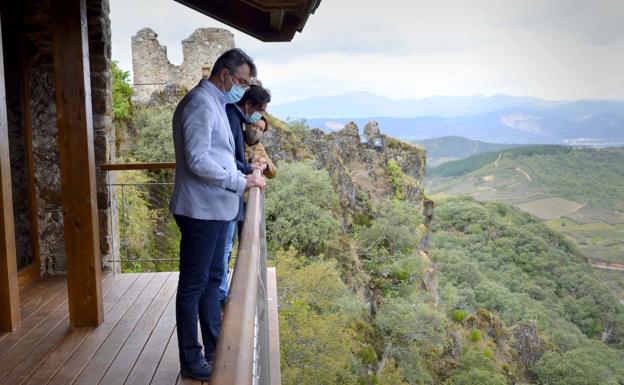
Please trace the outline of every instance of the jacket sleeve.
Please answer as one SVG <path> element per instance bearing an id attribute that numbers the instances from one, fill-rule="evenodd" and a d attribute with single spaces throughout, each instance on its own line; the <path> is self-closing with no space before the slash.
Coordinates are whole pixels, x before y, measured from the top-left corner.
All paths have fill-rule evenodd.
<path id="1" fill-rule="evenodd" d="M 209 183 L 220 187 L 242 196 L 246 183 L 246 177 L 236 170 L 232 171 L 228 171 L 217 163 L 210 157 L 209 153 L 212 143 L 212 134 L 216 127 L 215 115 L 219 113 L 211 104 L 198 101 L 192 101 L 185 108 L 185 112 L 181 121 L 181 125 L 184 141 L 185 158 L 187 163 L 187 167 L 195 174 Z"/>
<path id="2" fill-rule="evenodd" d="M 253 172 L 251 163 L 245 162 L 244 155 L 242 160 L 238 157 L 240 150 L 244 145 L 243 137 L 242 133 L 240 129 L 241 125 L 241 122 L 233 105 L 226 105 L 226 112 L 230 126 L 231 131 L 235 142 L 235 160 L 237 168 L 240 171 L 244 174 L 250 174 Z"/>
<path id="3" fill-rule="evenodd" d="M 263 156 L 267 161 L 267 168 L 263 172 L 264 176 L 265 176 L 269 179 L 275 178 L 277 171 L 273 163 L 266 152 L 265 147 L 260 142 L 254 146 L 254 152 L 253 157 L 254 161 L 258 160 Z"/>

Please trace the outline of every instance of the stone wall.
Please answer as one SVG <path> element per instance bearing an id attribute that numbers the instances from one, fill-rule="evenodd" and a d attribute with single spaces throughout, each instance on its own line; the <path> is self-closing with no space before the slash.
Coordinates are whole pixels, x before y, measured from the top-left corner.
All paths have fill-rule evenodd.
<path id="1" fill-rule="evenodd" d="M 4 58 L 9 65 L 5 73 L 7 88 L 7 107 L 10 123 L 10 145 L 18 263 L 21 268 L 33 261 L 35 251 L 40 254 L 42 274 L 64 274 L 66 270 L 66 260 L 64 246 L 63 215 L 56 105 L 55 98 L 54 65 L 52 53 L 52 40 L 49 0 L 26 0 L 18 14 L 19 7 L 3 8 L 2 21 L 9 20 L 5 28 L 11 29 L 4 39 L 7 43 Z M 94 146 L 96 165 L 110 162 L 114 157 L 114 133 L 112 123 L 111 41 L 108 0 L 87 0 L 94 136 Z M 109 200 L 105 174 L 98 172 L 96 177 L 97 187 L 97 198 L 100 227 L 102 259 L 107 261 L 111 250 L 108 226 Z M 34 175 L 34 193 L 36 207 L 29 207 L 28 174 L 31 165 Z M 31 231 L 30 212 L 35 211 L 37 222 L 36 233 L 40 249 L 34 249 Z M 30 121 L 32 141 L 32 165 L 27 164 L 27 140 L 26 121 Z M 19 39 L 20 31 L 24 31 L 23 39 Z M 5 14 L 7 8 L 15 14 Z"/>
<path id="2" fill-rule="evenodd" d="M 142 28 L 132 39 L 133 76 L 134 90 L 133 101 L 139 103 L 147 103 L 152 93 L 156 91 L 161 91 L 169 84 L 177 84 L 189 89 L 196 85 L 204 73 L 209 72 L 217 58 L 224 52 L 235 47 L 233 35 L 229 30 L 217 28 L 201 28 L 196 30 L 186 39 L 182 41 L 183 55 L 183 61 L 181 65 L 177 66 L 170 63 L 167 56 L 167 49 L 158 42 L 158 35 L 149 28 Z"/>
<path id="3" fill-rule="evenodd" d="M 50 28 L 50 3 L 45 0 L 30 0 L 24 8 L 25 52 L 25 59 L 27 79 L 28 111 L 32 127 L 32 140 L 33 164 L 35 179 L 36 208 L 38 225 L 39 246 L 42 274 L 58 274 L 65 272 L 66 260 L 64 253 L 64 242 L 61 185 L 57 131 L 57 118 L 55 101 L 54 67 L 52 53 L 52 36 Z"/>
<path id="4" fill-rule="evenodd" d="M 89 39 L 89 50 L 94 138 L 94 145 L 96 169 L 96 180 L 101 258 L 105 266 L 112 267 L 108 261 L 112 260 L 112 235 L 110 231 L 111 219 L 109 214 L 116 213 L 115 207 L 111 212 L 111 202 L 108 189 L 107 173 L 100 171 L 99 166 L 103 164 L 110 163 L 115 159 L 115 136 L 112 118 L 111 26 L 109 16 L 109 0 L 86 0 L 87 8 Z"/>

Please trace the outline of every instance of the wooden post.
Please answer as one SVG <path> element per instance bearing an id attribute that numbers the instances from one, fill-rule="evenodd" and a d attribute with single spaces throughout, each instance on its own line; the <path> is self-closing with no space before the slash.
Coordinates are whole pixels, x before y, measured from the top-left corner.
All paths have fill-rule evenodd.
<path id="1" fill-rule="evenodd" d="M 12 193 L 10 169 L 10 160 L 8 140 L 8 131 L 6 99 L 4 77 L 4 60 L 2 46 L 2 34 L 0 29 L 0 331 L 14 331 L 20 324 L 19 305 L 19 294 L 17 272 Z"/>
<path id="2" fill-rule="evenodd" d="M 72 327 L 97 326 L 103 321 L 103 311 L 101 287 L 101 263 L 100 259 L 95 176 L 95 166 L 93 137 L 86 4 L 85 0 L 51 0 L 52 30 L 54 41 L 54 56 L 56 99 L 63 207 L 65 250 L 67 261 L 67 274 L 70 323 Z"/>

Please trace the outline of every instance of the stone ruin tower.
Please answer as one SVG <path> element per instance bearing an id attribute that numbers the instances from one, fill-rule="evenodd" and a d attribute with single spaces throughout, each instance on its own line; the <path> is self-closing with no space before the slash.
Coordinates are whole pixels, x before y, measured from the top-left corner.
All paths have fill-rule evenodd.
<path id="1" fill-rule="evenodd" d="M 203 74 L 208 74 L 217 58 L 224 52 L 235 47 L 233 34 L 229 30 L 218 28 L 200 28 L 196 30 L 186 39 L 182 41 L 183 51 L 183 61 L 181 65 L 177 66 L 170 63 L 167 56 L 167 48 L 158 42 L 157 35 L 151 28 L 141 28 L 132 39 L 132 51 L 134 92 L 133 101 L 137 103 L 148 103 L 153 92 L 164 90 L 165 86 L 176 84 L 189 90 L 197 84 Z"/>

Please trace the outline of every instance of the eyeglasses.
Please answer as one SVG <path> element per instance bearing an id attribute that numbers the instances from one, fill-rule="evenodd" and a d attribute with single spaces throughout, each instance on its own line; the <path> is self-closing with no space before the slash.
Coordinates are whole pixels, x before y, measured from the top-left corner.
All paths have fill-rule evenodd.
<path id="1" fill-rule="evenodd" d="M 228 72 L 233 79 L 235 79 L 237 84 L 245 90 L 247 90 L 250 88 L 250 84 L 246 80 L 242 79 L 233 73 L 228 71 Z"/>

